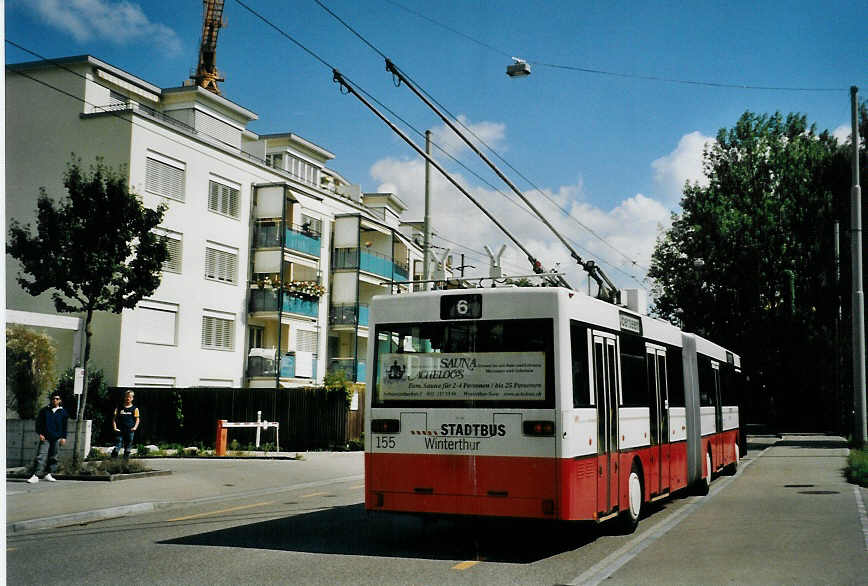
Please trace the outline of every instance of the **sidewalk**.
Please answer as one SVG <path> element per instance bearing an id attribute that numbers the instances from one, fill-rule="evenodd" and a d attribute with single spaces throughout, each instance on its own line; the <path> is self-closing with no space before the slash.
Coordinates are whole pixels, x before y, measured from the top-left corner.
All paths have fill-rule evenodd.
<path id="1" fill-rule="evenodd" d="M 167 458 L 145 460 L 151 469 L 171 471 L 169 475 L 155 476 L 110 482 L 67 480 L 29 484 L 20 479 L 6 479 L 6 504 L 7 534 L 44 528 L 55 527 L 147 512 L 180 505 L 223 500 L 246 495 L 266 494 L 294 488 L 304 488 L 363 479 L 363 452 L 313 452 L 304 454 L 301 460 L 292 459 L 296 452 L 276 455 L 287 459 L 245 459 Z"/>
<path id="2" fill-rule="evenodd" d="M 709 497 L 689 497 L 685 502 L 683 515 L 673 515 L 667 522 L 649 527 L 649 536 L 602 561 L 590 576 L 581 575 L 572 583 L 638 584 L 706 583 L 769 584 L 865 584 L 868 573 L 868 520 L 865 509 L 868 498 L 868 490 L 848 483 L 843 476 L 848 450 L 844 438 L 834 436 L 785 434 L 779 439 L 749 437 L 750 451 L 737 476 L 716 478 Z"/>

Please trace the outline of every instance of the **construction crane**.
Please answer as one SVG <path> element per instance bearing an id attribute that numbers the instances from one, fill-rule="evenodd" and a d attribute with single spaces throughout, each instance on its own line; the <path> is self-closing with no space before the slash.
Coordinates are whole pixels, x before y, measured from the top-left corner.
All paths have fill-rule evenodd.
<path id="1" fill-rule="evenodd" d="M 199 54 L 198 66 L 195 73 L 189 77 L 199 86 L 218 95 L 222 94 L 216 84 L 225 80 L 216 69 L 216 48 L 219 29 L 225 26 L 222 16 L 224 5 L 224 0 L 203 0 L 204 13 L 203 18 L 203 26 Z"/>

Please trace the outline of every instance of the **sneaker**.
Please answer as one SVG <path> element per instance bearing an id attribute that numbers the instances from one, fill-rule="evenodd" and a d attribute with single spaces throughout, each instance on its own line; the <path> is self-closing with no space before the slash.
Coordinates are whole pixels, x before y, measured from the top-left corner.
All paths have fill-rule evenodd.
<path id="1" fill-rule="evenodd" d="M 49 482 L 56 482 L 57 480 L 53 477 L 51 473 L 44 475 L 44 480 L 48 481 Z"/>
<path id="2" fill-rule="evenodd" d="M 39 479 L 35 474 L 26 480 L 27 483 L 29 483 L 33 484 L 38 482 L 40 480 Z"/>

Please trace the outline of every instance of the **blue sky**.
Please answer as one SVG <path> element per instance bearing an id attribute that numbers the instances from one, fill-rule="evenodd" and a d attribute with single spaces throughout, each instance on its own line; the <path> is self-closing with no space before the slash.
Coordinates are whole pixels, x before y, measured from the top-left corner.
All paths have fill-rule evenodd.
<path id="1" fill-rule="evenodd" d="M 849 85 L 860 85 L 862 98 L 868 97 L 867 3 L 857 1 L 692 3 L 366 0 L 321 0 L 487 142 L 533 185 L 502 164 L 506 172 L 573 244 L 582 257 L 600 261 L 611 278 L 624 287 L 640 285 L 658 232 L 668 226 L 670 211 L 677 211 L 683 180 L 701 180 L 701 147 L 723 127 L 732 126 L 743 112 L 802 112 L 820 128 L 846 136 L 849 119 Z M 423 170 L 421 159 L 358 101 L 339 92 L 329 69 L 234 0 L 226 0 L 224 15 L 227 25 L 219 34 L 216 63 L 227 79 L 221 86 L 224 96 L 260 115 L 250 129 L 260 133 L 293 132 L 335 153 L 330 166 L 366 191 L 393 190 L 411 206 L 406 218 L 422 220 Z M 202 14 L 200 0 L 6 0 L 6 38 L 49 58 L 89 53 L 161 87 L 178 87 L 196 66 Z M 403 128 L 421 143 L 415 131 L 433 130 L 436 141 L 504 194 L 441 155 L 436 156 L 548 268 L 561 267 L 575 286 L 585 286 L 564 248 L 515 202 L 515 198 L 406 87 L 396 88 L 380 56 L 312 0 L 244 0 L 246 4 L 389 107 L 416 129 Z M 531 272 L 522 254 L 488 220 L 442 179 L 434 185 L 435 242 L 476 267 L 468 273 L 488 273 L 483 248 L 510 244 L 503 258 L 504 271 L 513 275 Z M 504 75 L 512 55 L 532 63 L 532 75 L 519 80 Z M 6 63 L 34 60 L 32 56 L 6 44 Z M 743 89 L 709 84 L 838 90 L 806 91 Z M 703 82 L 699 84 L 652 80 L 648 77 Z"/>

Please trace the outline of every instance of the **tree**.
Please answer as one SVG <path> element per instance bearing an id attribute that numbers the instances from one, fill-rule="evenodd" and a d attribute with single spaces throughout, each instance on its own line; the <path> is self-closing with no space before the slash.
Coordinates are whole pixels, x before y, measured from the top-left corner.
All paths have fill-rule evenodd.
<path id="1" fill-rule="evenodd" d="M 816 425 L 816 412 L 804 409 L 823 390 L 831 393 L 835 360 L 836 279 L 834 259 L 834 222 L 840 220 L 842 240 L 849 225 L 849 156 L 828 131 L 817 133 L 803 115 L 758 115 L 746 111 L 732 129 L 722 129 L 703 157 L 708 186 L 686 185 L 681 203 L 682 213 L 673 216 L 672 228 L 658 240 L 648 275 L 654 279 L 655 313 L 735 350 L 744 357 L 754 394 L 766 388 L 777 406 L 794 426 L 797 412 L 814 418 L 800 423 Z M 842 270 L 846 265 L 846 245 L 842 245 Z M 863 104 L 862 122 L 868 118 Z"/>
<path id="2" fill-rule="evenodd" d="M 55 347 L 49 335 L 36 332 L 20 325 L 14 325 L 6 329 L 7 393 L 7 407 L 14 408 L 21 419 L 31 419 L 35 417 L 40 399 L 44 399 L 55 383 Z"/>
<path id="3" fill-rule="evenodd" d="M 82 171 L 81 161 L 73 156 L 64 175 L 64 183 L 68 196 L 56 204 L 41 187 L 37 204 L 36 233 L 31 235 L 31 227 L 12 220 L 7 252 L 22 264 L 17 281 L 30 295 L 37 296 L 49 290 L 56 310 L 62 313 L 84 313 L 86 338 L 84 357 L 85 376 L 90 353 L 93 315 L 97 310 L 119 313 L 125 308 L 133 308 L 143 298 L 152 294 L 160 284 L 162 264 L 169 258 L 166 242 L 152 231 L 162 222 L 167 207 L 163 203 L 155 209 L 145 209 L 136 194 L 129 190 L 127 176 L 108 168 L 99 157 L 89 171 Z M 86 382 L 77 418 L 81 419 L 86 403 L 88 386 Z"/>
<path id="4" fill-rule="evenodd" d="M 82 418 L 92 420 L 92 444 L 99 442 L 103 444 L 112 442 L 114 438 L 113 430 L 109 427 L 115 406 L 105 381 L 104 373 L 100 368 L 89 371 L 87 383 L 90 400 L 86 407 Z M 54 391 L 60 393 L 64 407 L 70 413 L 70 417 L 78 418 L 76 410 L 76 397 L 74 393 L 74 386 L 75 368 L 69 368 L 61 374 Z"/>

